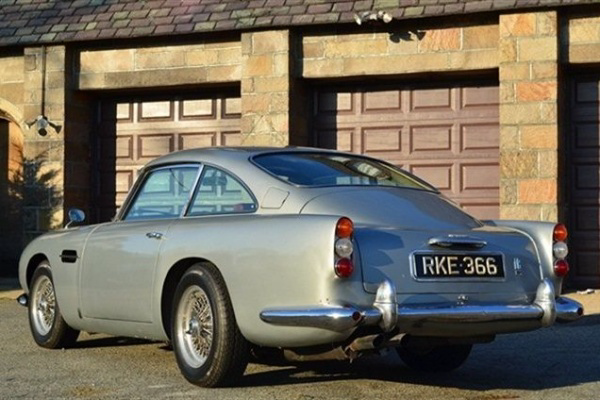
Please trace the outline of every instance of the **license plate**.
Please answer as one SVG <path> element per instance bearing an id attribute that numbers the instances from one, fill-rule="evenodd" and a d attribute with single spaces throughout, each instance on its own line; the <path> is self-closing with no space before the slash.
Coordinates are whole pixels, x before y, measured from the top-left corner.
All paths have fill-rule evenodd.
<path id="1" fill-rule="evenodd" d="M 473 255 L 466 255 L 451 253 L 414 253 L 414 274 L 417 279 L 422 280 L 433 279 L 480 278 L 504 278 L 504 271 L 503 258 L 501 254 L 488 253 Z"/>

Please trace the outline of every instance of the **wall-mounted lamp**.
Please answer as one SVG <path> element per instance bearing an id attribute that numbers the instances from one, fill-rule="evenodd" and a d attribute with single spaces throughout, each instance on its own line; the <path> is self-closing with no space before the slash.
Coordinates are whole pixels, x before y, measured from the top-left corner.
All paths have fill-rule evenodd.
<path id="1" fill-rule="evenodd" d="M 43 115 L 39 115 L 39 116 L 32 120 L 24 122 L 30 130 L 33 125 L 35 125 L 36 132 L 41 136 L 46 136 L 48 132 L 48 127 L 52 127 L 57 133 L 60 133 L 62 126 L 49 121 L 47 117 Z"/>

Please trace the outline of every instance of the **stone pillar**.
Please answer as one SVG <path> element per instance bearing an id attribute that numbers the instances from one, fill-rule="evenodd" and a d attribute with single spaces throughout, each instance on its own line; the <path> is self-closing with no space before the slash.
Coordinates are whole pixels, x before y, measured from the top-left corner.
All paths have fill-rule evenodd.
<path id="1" fill-rule="evenodd" d="M 242 67 L 241 90 L 242 116 L 241 125 L 242 145 L 275 146 L 285 146 L 289 144 L 290 108 L 290 33 L 287 29 L 278 31 L 250 32 L 242 34 Z"/>
<path id="2" fill-rule="evenodd" d="M 59 227 L 63 222 L 64 152 L 65 92 L 65 46 L 51 46 L 46 48 L 45 77 L 45 90 L 42 90 L 44 72 L 43 47 L 26 48 L 24 54 L 24 121 L 30 121 L 44 113 L 50 121 L 62 127 L 59 132 L 49 126 L 45 136 L 40 135 L 34 125 L 24 132 L 24 230 L 27 241 L 47 230 Z M 44 102 L 44 110 L 42 110 L 42 98 Z"/>
<path id="3" fill-rule="evenodd" d="M 557 221 L 559 201 L 558 194 L 559 175 L 558 166 L 558 53 L 557 12 L 551 11 L 500 15 L 499 70 L 500 92 L 500 218 Z"/>

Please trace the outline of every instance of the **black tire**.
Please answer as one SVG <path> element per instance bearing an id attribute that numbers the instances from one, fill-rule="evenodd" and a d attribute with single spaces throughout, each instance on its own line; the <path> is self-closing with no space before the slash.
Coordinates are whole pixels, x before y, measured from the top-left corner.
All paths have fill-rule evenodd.
<path id="1" fill-rule="evenodd" d="M 422 372 L 437 373 L 449 372 L 458 368 L 466 361 L 472 349 L 472 344 L 442 345 L 432 345 L 430 346 L 422 344 L 418 346 L 412 346 L 409 341 L 396 348 L 398 355 L 405 364 L 411 368 Z"/>
<path id="2" fill-rule="evenodd" d="M 184 377 L 193 384 L 204 387 L 230 386 L 236 383 L 242 376 L 248 363 L 248 344 L 237 327 L 232 305 L 222 276 L 214 266 L 208 263 L 198 263 L 190 268 L 182 277 L 176 289 L 173 303 L 171 323 L 171 341 L 178 365 Z"/>
<path id="3" fill-rule="evenodd" d="M 54 286 L 52 275 L 48 261 L 42 261 L 35 270 L 31 281 L 28 311 L 30 328 L 35 342 L 42 347 L 51 349 L 71 347 L 76 342 L 79 332 L 67 325 L 63 318 L 55 295 Z"/>

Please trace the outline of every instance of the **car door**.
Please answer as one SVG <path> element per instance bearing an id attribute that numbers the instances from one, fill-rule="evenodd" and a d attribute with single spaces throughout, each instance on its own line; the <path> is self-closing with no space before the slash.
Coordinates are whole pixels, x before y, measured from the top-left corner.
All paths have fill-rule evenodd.
<path id="1" fill-rule="evenodd" d="M 142 322 L 152 322 L 153 309 L 154 277 L 161 248 L 167 239 L 170 225 L 184 213 L 200 169 L 198 165 L 181 165 L 156 168 L 146 173 L 141 177 L 142 181 L 120 220 L 99 226 L 89 237 L 83 254 L 82 271 L 80 280 L 81 308 L 84 317 L 90 318 Z"/>

